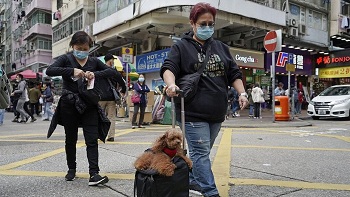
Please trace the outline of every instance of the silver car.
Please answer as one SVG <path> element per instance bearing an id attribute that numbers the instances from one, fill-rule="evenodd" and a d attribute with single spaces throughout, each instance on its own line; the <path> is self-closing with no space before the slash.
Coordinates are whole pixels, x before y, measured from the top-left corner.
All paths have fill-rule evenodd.
<path id="1" fill-rule="evenodd" d="M 309 103 L 307 112 L 309 116 L 310 116 L 315 120 L 319 119 L 321 117 L 348 117 L 350 120 L 350 85 L 335 85 L 337 86 L 332 86 L 326 89 L 317 96 Z"/>

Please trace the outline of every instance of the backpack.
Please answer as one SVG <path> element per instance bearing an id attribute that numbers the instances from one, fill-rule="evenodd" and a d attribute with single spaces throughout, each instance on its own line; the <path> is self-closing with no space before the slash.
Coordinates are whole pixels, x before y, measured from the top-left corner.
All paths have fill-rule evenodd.
<path id="1" fill-rule="evenodd" d="M 181 157 L 175 156 L 172 160 L 177 167 L 176 168 L 173 176 L 169 177 L 160 175 L 154 170 L 137 170 L 135 174 L 134 189 L 134 196 L 141 197 L 180 197 L 189 196 L 189 169 L 187 164 Z"/>
<path id="2" fill-rule="evenodd" d="M 0 67 L 0 109 L 4 109 L 8 107 L 10 104 L 10 94 L 12 91 L 12 86 L 9 79 L 8 78 L 5 72 Z"/>

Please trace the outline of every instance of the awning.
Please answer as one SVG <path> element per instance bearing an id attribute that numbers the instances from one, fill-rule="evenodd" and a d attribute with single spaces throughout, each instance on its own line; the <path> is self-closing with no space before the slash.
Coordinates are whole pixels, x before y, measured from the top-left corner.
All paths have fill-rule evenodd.
<path id="1" fill-rule="evenodd" d="M 123 71 L 123 65 L 118 56 L 113 55 L 114 59 L 115 57 L 114 61 L 114 65 L 118 72 L 119 70 L 119 72 Z M 101 56 L 97 58 L 100 59 L 104 64 L 105 62 L 104 57 L 106 56 Z"/>
<path id="2" fill-rule="evenodd" d="M 37 73 L 33 72 L 32 70 L 26 70 L 24 71 L 23 71 L 19 73 L 18 74 L 22 74 L 25 79 L 33 79 L 37 78 Z M 12 80 L 14 80 L 15 79 L 17 74 L 16 74 L 14 75 L 13 75 L 9 78 Z M 40 72 L 38 72 L 39 75 L 42 75 L 42 73 Z"/>

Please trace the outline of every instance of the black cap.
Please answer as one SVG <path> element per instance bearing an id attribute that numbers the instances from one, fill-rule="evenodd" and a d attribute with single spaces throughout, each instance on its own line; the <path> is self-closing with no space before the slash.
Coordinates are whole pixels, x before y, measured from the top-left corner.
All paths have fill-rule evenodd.
<path id="1" fill-rule="evenodd" d="M 112 54 L 108 53 L 109 54 L 106 54 L 104 58 L 105 62 L 106 62 L 112 59 L 115 59 Z"/>

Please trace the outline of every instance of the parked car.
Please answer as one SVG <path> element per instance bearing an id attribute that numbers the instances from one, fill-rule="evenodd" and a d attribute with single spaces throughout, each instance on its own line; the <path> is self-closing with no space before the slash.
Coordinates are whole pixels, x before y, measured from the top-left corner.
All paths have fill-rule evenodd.
<path id="1" fill-rule="evenodd" d="M 350 119 L 350 84 L 348 85 L 340 85 L 332 86 L 326 89 L 317 96 L 309 103 L 307 112 L 309 116 L 316 120 L 320 118 L 321 117 L 346 117 Z"/>

